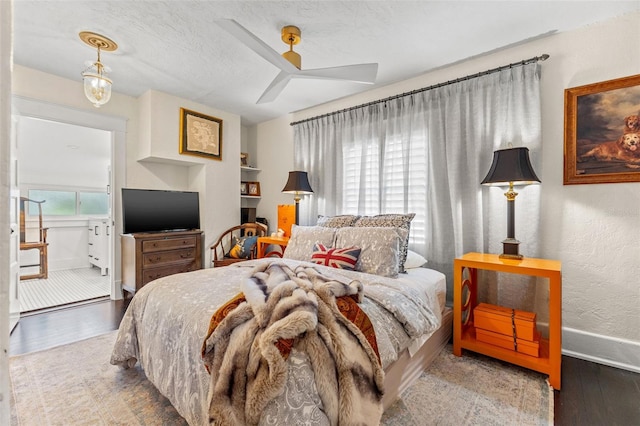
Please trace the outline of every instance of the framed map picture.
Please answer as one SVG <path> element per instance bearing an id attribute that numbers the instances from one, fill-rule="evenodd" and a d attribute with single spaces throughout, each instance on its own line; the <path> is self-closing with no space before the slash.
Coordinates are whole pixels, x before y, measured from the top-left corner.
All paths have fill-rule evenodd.
<path id="1" fill-rule="evenodd" d="M 180 108 L 180 134 L 179 153 L 182 154 L 199 156 L 217 160 L 222 160 L 222 138 L 223 120 L 183 108 Z"/>

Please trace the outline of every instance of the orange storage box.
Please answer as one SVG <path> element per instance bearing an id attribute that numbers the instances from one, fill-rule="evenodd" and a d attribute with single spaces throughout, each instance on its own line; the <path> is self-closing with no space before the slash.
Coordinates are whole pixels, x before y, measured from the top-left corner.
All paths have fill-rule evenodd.
<path id="1" fill-rule="evenodd" d="M 512 341 L 513 337 L 513 326 L 515 323 L 516 338 L 529 341 L 534 341 L 536 337 L 536 314 L 531 312 L 516 310 L 509 308 L 484 303 L 480 303 L 474 310 L 474 324 L 476 331 L 480 329 L 503 335 L 507 335 Z"/>
<path id="2" fill-rule="evenodd" d="M 521 353 L 535 357 L 539 357 L 539 346 L 540 334 L 536 331 L 534 338 L 532 341 L 520 339 L 516 339 L 517 347 L 514 343 L 513 338 L 514 337 L 476 328 L 476 340 L 479 341 L 497 346 L 507 349 L 514 350 Z"/>

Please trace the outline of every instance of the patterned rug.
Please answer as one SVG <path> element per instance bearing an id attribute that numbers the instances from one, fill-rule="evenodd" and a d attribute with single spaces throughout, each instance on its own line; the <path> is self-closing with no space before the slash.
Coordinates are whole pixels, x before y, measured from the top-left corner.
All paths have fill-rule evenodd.
<path id="1" fill-rule="evenodd" d="M 43 351 L 10 358 L 11 400 L 11 425 L 183 425 L 187 424 L 146 378 L 139 366 L 129 370 L 122 370 L 108 363 L 116 332 L 112 332 L 101 336 Z M 454 357 L 449 345 L 421 376 L 383 416 L 382 425 L 553 425 L 553 395 L 543 375 L 491 359 L 466 352 L 464 357 Z"/>

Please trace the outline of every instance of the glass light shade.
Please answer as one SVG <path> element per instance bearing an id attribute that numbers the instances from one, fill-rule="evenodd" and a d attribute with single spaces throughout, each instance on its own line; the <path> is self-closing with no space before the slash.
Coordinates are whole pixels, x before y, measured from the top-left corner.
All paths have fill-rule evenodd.
<path id="1" fill-rule="evenodd" d="M 84 91 L 85 95 L 90 102 L 97 108 L 107 103 L 110 99 L 111 95 L 112 81 L 101 73 L 92 70 L 83 71 Z M 99 70 L 102 67 L 98 67 Z"/>

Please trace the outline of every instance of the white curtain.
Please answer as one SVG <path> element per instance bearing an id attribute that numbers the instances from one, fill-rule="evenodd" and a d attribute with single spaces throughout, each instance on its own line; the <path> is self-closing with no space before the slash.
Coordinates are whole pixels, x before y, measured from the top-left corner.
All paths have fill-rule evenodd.
<path id="1" fill-rule="evenodd" d="M 316 224 L 317 215 L 399 213 L 417 213 L 411 224 L 410 248 L 424 255 L 429 261 L 428 266 L 447 274 L 450 299 L 453 258 L 471 251 L 502 253 L 501 241 L 506 237 L 506 199 L 502 188 L 485 187 L 479 184 L 489 170 L 494 150 L 506 148 L 510 145 L 529 147 L 532 164 L 541 180 L 541 145 L 540 66 L 534 63 L 506 69 L 479 77 L 311 120 L 294 125 L 294 163 L 297 169 L 307 171 L 314 193 L 301 202 L 300 223 Z M 520 252 L 529 258 L 538 256 L 540 192 L 537 184 L 517 189 L 516 212 L 516 238 L 521 241 Z M 522 301 L 520 288 L 511 295 L 495 286 L 490 288 L 492 301 L 523 309 L 532 304 L 532 297 Z"/>

